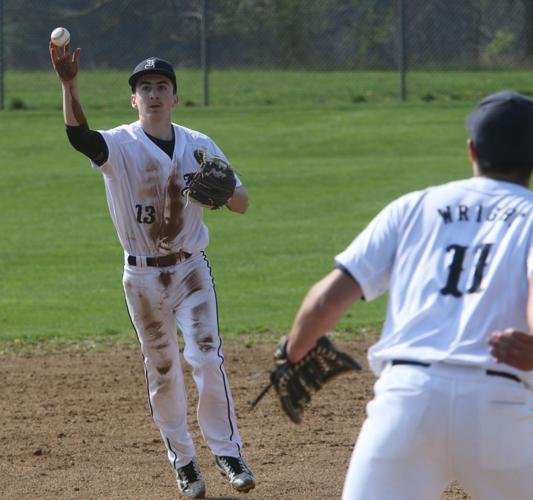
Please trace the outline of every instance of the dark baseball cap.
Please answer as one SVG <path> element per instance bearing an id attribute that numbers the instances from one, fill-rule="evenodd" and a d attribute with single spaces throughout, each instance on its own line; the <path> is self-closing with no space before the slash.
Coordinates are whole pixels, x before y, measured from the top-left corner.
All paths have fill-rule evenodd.
<path id="1" fill-rule="evenodd" d="M 165 76 L 171 80 L 175 94 L 177 91 L 177 86 L 175 73 L 171 64 L 167 61 L 163 59 L 155 57 L 150 57 L 140 62 L 134 69 L 128 81 L 131 87 L 132 91 L 135 91 L 135 87 L 138 80 L 141 76 L 148 74 L 160 74 Z"/>
<path id="2" fill-rule="evenodd" d="M 524 95 L 508 90 L 486 96 L 479 104 L 476 110 L 469 114 L 465 121 L 476 151 L 479 158 L 497 166 L 533 166 L 533 101 Z"/>

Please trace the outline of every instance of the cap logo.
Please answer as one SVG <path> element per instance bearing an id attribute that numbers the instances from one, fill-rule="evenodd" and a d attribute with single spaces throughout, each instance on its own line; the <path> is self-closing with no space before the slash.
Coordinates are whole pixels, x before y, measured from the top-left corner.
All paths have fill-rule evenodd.
<path id="1" fill-rule="evenodd" d="M 147 59 L 146 63 L 144 67 L 146 69 L 151 69 L 155 68 L 155 59 Z"/>

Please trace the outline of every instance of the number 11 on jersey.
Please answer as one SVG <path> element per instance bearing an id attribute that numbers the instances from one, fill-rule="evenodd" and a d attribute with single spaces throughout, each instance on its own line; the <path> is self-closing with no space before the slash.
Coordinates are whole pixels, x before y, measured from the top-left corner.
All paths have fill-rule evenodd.
<path id="1" fill-rule="evenodd" d="M 487 265 L 488 256 L 493 246 L 493 243 L 485 243 L 473 248 L 456 244 L 449 245 L 446 249 L 446 253 L 452 253 L 452 261 L 449 267 L 449 272 L 446 286 L 439 291 L 444 295 L 451 295 L 458 298 L 462 297 L 463 293 L 458 289 L 460 277 L 465 270 L 464 266 L 465 258 L 468 252 L 475 252 L 474 261 L 474 270 L 471 284 L 464 293 L 474 293 L 480 290 L 484 270 Z"/>

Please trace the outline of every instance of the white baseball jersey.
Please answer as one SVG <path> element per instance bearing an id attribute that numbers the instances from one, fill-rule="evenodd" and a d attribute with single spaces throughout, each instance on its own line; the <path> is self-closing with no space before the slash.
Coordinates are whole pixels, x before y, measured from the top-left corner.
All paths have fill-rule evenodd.
<path id="1" fill-rule="evenodd" d="M 533 372 L 525 372 L 497 363 L 490 354 L 486 339 L 492 331 L 512 327 L 525 332 L 529 331 L 526 315 L 529 276 L 533 270 L 533 192 L 517 184 L 480 177 L 475 177 L 404 195 L 384 208 L 346 250 L 336 257 L 336 263 L 352 275 L 362 287 L 365 299 L 369 301 L 389 290 L 387 314 L 380 340 L 369 350 L 369 363 L 375 374 L 379 375 L 387 360 L 400 359 L 473 365 L 514 373 L 533 384 Z"/>
<path id="2" fill-rule="evenodd" d="M 208 243 L 208 230 L 203 221 L 203 208 L 195 202 L 188 202 L 180 193 L 188 184 L 193 174 L 199 170 L 199 165 L 193 155 L 195 149 L 204 149 L 211 155 L 227 160 L 216 144 L 206 135 L 172 123 L 175 136 L 175 145 L 172 159 L 147 136 L 138 121 L 128 125 L 123 125 L 107 131 L 99 131 L 105 139 L 109 152 L 108 161 L 100 166 L 93 163 L 93 168 L 98 169 L 103 173 L 109 210 L 121 244 L 127 254 L 138 256 L 155 256 L 175 253 L 181 250 L 191 253 L 204 249 Z M 243 185 L 237 178 L 237 187 Z"/>

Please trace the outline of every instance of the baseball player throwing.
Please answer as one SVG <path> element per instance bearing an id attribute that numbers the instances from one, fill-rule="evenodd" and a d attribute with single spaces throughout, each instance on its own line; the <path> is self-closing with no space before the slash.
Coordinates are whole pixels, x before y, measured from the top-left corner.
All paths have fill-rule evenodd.
<path id="1" fill-rule="evenodd" d="M 360 299 L 370 301 L 389 289 L 388 308 L 381 338 L 369 351 L 369 364 L 378 377 L 374 399 L 367 405 L 367 418 L 359 434 L 344 485 L 343 500 L 437 500 L 450 481 L 457 479 L 475 500 L 522 500 L 533 497 L 533 194 L 528 188 L 533 166 L 533 101 L 522 95 L 506 91 L 485 97 L 467 120 L 470 136 L 468 147 L 473 166 L 473 177 L 407 194 L 387 205 L 336 259 L 336 269 L 312 287 L 297 314 L 287 342 L 288 361 L 298 362 L 322 334 L 332 328 L 351 304 Z"/>
<path id="2" fill-rule="evenodd" d="M 187 497 L 204 498 L 206 489 L 195 455 L 195 448 L 187 427 L 187 402 L 175 325 L 180 328 L 185 343 L 184 358 L 190 365 L 199 396 L 197 416 L 204 439 L 214 455 L 215 464 L 236 490 L 246 492 L 255 487 L 255 478 L 241 456 L 241 442 L 228 380 L 224 367 L 218 325 L 217 304 L 211 269 L 204 249 L 208 243 L 208 230 L 203 221 L 203 207 L 187 200 L 183 193 L 191 179 L 199 169 L 199 158 L 208 155 L 225 160 L 223 153 L 211 139 L 203 134 L 172 123 L 171 112 L 178 103 L 176 79 L 173 68 L 167 61 L 153 57 L 138 63 L 130 77 L 131 104 L 138 112 L 138 121 L 105 131 L 93 131 L 89 127 L 81 106 L 77 83 L 80 49 L 70 52 L 68 44 L 62 51 L 50 43 L 51 60 L 62 84 L 64 117 L 68 136 L 72 146 L 90 158 L 93 167 L 103 175 L 110 214 L 125 254 L 123 284 L 129 313 L 142 349 L 151 412 L 167 449 L 170 462 L 176 473 L 179 490 Z M 235 190 L 227 205 L 234 212 L 245 213 L 248 205 L 247 193 L 238 178 Z"/>

